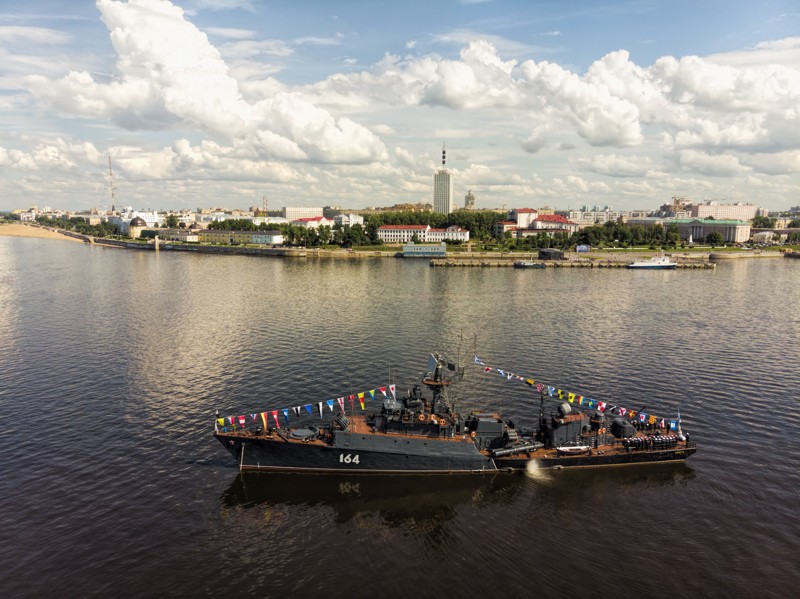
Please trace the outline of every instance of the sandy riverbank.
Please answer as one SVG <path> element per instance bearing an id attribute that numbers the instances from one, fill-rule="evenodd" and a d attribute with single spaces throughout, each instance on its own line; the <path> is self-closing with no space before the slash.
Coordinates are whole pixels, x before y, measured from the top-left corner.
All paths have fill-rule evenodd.
<path id="1" fill-rule="evenodd" d="M 84 243 L 82 241 L 47 229 L 16 223 L 10 224 L 0 224 L 0 236 L 25 237 L 51 239 L 63 240 L 80 243 Z"/>

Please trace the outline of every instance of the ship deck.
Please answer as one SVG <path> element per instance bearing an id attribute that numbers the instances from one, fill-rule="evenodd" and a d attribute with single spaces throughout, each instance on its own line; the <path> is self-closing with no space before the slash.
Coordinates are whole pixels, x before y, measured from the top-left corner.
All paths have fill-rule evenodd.
<path id="1" fill-rule="evenodd" d="M 376 431 L 373 426 L 369 424 L 364 416 L 353 415 L 349 417 L 349 425 L 346 431 L 336 430 L 337 435 L 342 433 L 389 438 L 401 437 L 428 440 L 434 439 L 438 442 L 465 443 L 473 443 L 472 439 L 467 435 L 460 434 L 451 436 L 423 434 L 416 434 L 412 432 L 390 432 Z M 291 438 L 288 433 L 297 428 L 288 427 L 284 429 L 257 432 L 251 429 L 225 430 L 219 430 L 214 434 L 221 436 L 244 439 L 272 440 L 290 443 L 297 443 L 324 446 L 329 445 L 325 438 L 303 439 Z M 325 426 L 323 430 L 330 430 Z"/>

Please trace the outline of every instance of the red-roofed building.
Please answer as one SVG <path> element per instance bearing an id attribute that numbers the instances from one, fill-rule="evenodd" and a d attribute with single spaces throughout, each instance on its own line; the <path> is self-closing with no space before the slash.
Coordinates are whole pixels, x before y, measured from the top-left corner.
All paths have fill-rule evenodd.
<path id="1" fill-rule="evenodd" d="M 316 217 L 308 217 L 292 220 L 290 224 L 297 226 L 301 226 L 309 229 L 313 228 L 315 229 L 321 226 L 332 226 L 335 222 L 322 216 L 318 216 Z"/>
<path id="2" fill-rule="evenodd" d="M 568 220 L 564 216 L 553 214 L 541 214 L 529 223 L 528 227 L 516 229 L 518 238 L 536 235 L 543 232 L 551 234 L 557 232 L 564 232 L 571 234 L 580 228 L 578 224 Z"/>
<path id="3" fill-rule="evenodd" d="M 464 241 L 469 241 L 469 231 L 454 225 L 444 229 L 433 229 L 428 225 L 383 225 L 378 228 L 377 234 L 379 239 L 386 243 L 407 243 L 413 240 L 415 235 L 420 242 Z"/>
<path id="4" fill-rule="evenodd" d="M 422 242 L 427 241 L 427 233 L 430 229 L 430 225 L 381 225 L 377 231 L 377 235 L 380 240 L 385 243 L 406 243 L 412 240 L 415 235 Z"/>
<path id="5" fill-rule="evenodd" d="M 429 242 L 456 241 L 467 242 L 470 234 L 468 230 L 463 229 L 456 225 L 453 225 L 445 229 L 430 229 L 427 233 L 427 241 Z"/>
<path id="6" fill-rule="evenodd" d="M 504 236 L 508 231 L 514 233 L 519 229 L 525 229 L 538 217 L 538 211 L 530 208 L 515 208 L 508 211 L 506 220 L 494 224 L 493 233 L 495 237 L 500 238 Z"/>
<path id="7" fill-rule="evenodd" d="M 509 211 L 508 216 L 508 220 L 516 222 L 519 229 L 524 229 L 529 227 L 531 222 L 536 219 L 539 213 L 537 210 L 528 208 L 516 208 Z"/>
<path id="8" fill-rule="evenodd" d="M 517 230 L 517 222 L 514 220 L 506 220 L 495 223 L 493 226 L 493 232 L 494 236 L 498 238 L 503 237 L 505 233 L 509 231 L 513 233 Z"/>
<path id="9" fill-rule="evenodd" d="M 509 210 L 507 220 L 501 221 L 495 224 L 493 232 L 496 237 L 502 237 L 509 231 L 518 238 L 536 235 L 545 232 L 551 235 L 556 232 L 564 232 L 571 234 L 579 229 L 579 225 L 560 215 L 545 213 L 541 213 L 535 209 L 525 208 L 518 208 Z"/>

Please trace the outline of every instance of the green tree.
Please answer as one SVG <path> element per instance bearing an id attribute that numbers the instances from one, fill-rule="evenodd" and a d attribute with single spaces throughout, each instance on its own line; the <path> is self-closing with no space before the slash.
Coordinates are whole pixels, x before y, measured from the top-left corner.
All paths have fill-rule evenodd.
<path id="1" fill-rule="evenodd" d="M 724 238 L 721 233 L 717 231 L 714 231 L 707 234 L 705 238 L 705 242 L 713 247 L 724 244 Z"/>
<path id="2" fill-rule="evenodd" d="M 164 224 L 165 228 L 173 229 L 178 228 L 179 223 L 179 219 L 177 215 L 173 214 L 169 214 L 165 219 Z"/>
<path id="3" fill-rule="evenodd" d="M 762 216 L 756 216 L 753 220 L 752 228 L 758 228 L 771 229 L 775 227 L 776 223 L 776 219 Z"/>

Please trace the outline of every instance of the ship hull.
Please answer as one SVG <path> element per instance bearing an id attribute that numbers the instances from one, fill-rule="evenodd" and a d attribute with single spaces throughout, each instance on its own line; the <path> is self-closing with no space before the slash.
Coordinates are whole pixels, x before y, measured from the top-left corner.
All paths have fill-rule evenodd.
<path id="1" fill-rule="evenodd" d="M 671 463 L 684 461 L 696 451 L 696 445 L 688 443 L 684 446 L 666 449 L 654 449 L 628 452 L 622 451 L 602 452 L 580 455 L 559 455 L 557 451 L 535 452 L 521 456 L 515 456 L 495 459 L 498 469 L 522 470 L 531 467 L 542 469 L 585 468 L 592 468 L 631 465 L 651 463 Z"/>
<path id="2" fill-rule="evenodd" d="M 523 471 L 533 467 L 539 469 L 592 468 L 657 463 L 683 462 L 695 452 L 697 447 L 693 443 L 667 449 L 655 449 L 632 451 L 597 451 L 580 455 L 566 455 L 554 450 L 539 450 L 521 455 L 493 458 L 478 451 L 474 444 L 430 439 L 375 439 L 368 435 L 340 435 L 333 444 L 292 442 L 281 438 L 245 437 L 235 434 L 217 433 L 217 438 L 234 457 L 242 470 L 363 474 L 481 474 L 502 471 Z"/>
<path id="3" fill-rule="evenodd" d="M 498 471 L 493 459 L 477 451 L 474 444 L 422 439 L 371 439 L 369 435 L 339 435 L 335 444 L 300 443 L 276 439 L 255 438 L 244 439 L 236 435 L 217 434 L 217 438 L 236 459 L 242 470 L 369 474 L 389 473 L 394 474 L 489 473 Z"/>
<path id="4" fill-rule="evenodd" d="M 661 264 L 641 263 L 632 263 L 634 264 L 629 264 L 625 267 L 629 269 L 654 270 L 671 270 L 678 268 L 676 263 Z"/>

